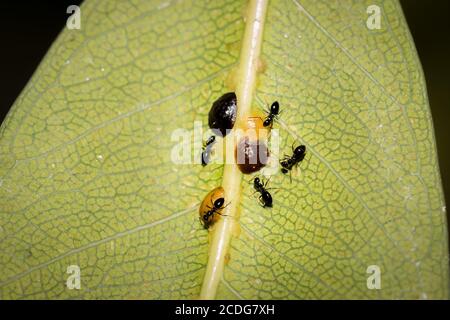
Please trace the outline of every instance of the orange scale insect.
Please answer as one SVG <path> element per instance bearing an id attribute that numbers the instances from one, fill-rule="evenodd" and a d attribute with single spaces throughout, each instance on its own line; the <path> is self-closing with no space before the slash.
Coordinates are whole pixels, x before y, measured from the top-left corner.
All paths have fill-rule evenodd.
<path id="1" fill-rule="evenodd" d="M 209 192 L 205 197 L 200 206 L 199 211 L 199 217 L 202 224 L 207 229 L 215 223 L 216 223 L 221 216 L 226 216 L 222 214 L 223 209 L 229 204 L 224 206 L 225 200 L 224 195 L 224 191 L 223 187 L 217 187 Z"/>

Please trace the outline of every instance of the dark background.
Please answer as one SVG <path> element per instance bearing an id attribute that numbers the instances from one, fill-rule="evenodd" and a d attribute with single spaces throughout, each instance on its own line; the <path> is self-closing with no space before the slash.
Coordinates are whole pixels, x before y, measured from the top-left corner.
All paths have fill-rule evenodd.
<path id="1" fill-rule="evenodd" d="M 65 25 L 68 15 L 65 11 L 70 4 L 78 4 L 82 1 L 42 1 L 35 1 L 33 5 L 21 5 L 17 2 L 0 1 L 0 37 L 2 45 L 0 51 L 1 88 L 0 101 L 0 123 L 36 68 L 54 39 Z M 431 110 L 435 129 L 442 180 L 447 204 L 450 200 L 450 167 L 446 165 L 450 162 L 450 146 L 448 133 L 450 110 L 449 82 L 450 74 L 450 25 L 448 17 L 450 13 L 449 0 L 402 0 L 401 3 L 418 51 L 425 74 Z"/>

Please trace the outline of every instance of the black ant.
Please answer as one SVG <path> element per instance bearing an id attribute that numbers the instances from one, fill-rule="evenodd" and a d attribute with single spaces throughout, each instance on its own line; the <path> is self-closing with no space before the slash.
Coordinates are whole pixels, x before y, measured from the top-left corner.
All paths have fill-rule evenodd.
<path id="1" fill-rule="evenodd" d="M 260 193 L 259 200 L 262 207 L 272 207 L 272 197 L 270 193 L 268 192 L 266 187 L 270 179 L 265 182 L 260 180 L 257 176 L 254 180 L 253 184 L 255 191 Z"/>
<path id="2" fill-rule="evenodd" d="M 300 145 L 294 149 L 292 145 L 293 156 L 289 156 L 285 155 L 285 156 L 280 162 L 281 167 L 281 172 L 284 174 L 291 172 L 292 168 L 302 161 L 304 159 L 306 152 L 306 148 L 304 145 Z"/>
<path id="3" fill-rule="evenodd" d="M 265 120 L 264 119 L 263 125 L 264 127 L 268 127 L 272 125 L 273 124 L 273 120 L 279 115 L 279 104 L 276 100 L 275 102 L 273 102 L 269 110 L 269 113 Z"/>
<path id="4" fill-rule="evenodd" d="M 223 215 L 219 212 L 221 211 L 225 208 L 224 203 L 224 198 L 220 198 L 215 200 L 212 207 L 206 206 L 210 209 L 204 213 L 202 217 L 202 222 L 206 228 L 213 224 L 214 220 L 214 215 L 216 214 Z"/>
<path id="5" fill-rule="evenodd" d="M 202 166 L 205 166 L 210 162 L 211 150 L 215 142 L 215 137 L 214 135 L 210 137 L 209 137 L 205 143 L 204 144 L 202 150 Z"/>

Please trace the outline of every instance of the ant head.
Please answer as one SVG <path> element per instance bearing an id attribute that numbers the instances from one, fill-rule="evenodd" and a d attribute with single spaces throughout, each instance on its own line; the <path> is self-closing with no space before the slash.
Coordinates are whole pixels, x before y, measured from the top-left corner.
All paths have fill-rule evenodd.
<path id="1" fill-rule="evenodd" d="M 277 115 L 279 112 L 279 104 L 276 100 L 275 102 L 273 102 L 270 108 L 271 113 L 275 115 Z"/>
<path id="2" fill-rule="evenodd" d="M 214 207 L 217 209 L 222 208 L 222 207 L 224 203 L 224 198 L 219 198 L 215 200 L 214 203 Z"/>
<path id="3" fill-rule="evenodd" d="M 256 177 L 254 180 L 254 184 L 257 185 L 261 184 L 260 183 L 260 181 L 259 177 Z"/>
<path id="4" fill-rule="evenodd" d="M 294 151 L 294 154 L 297 155 L 303 155 L 305 153 L 306 149 L 307 148 L 303 145 L 299 145 L 301 146 L 296 147 Z"/>

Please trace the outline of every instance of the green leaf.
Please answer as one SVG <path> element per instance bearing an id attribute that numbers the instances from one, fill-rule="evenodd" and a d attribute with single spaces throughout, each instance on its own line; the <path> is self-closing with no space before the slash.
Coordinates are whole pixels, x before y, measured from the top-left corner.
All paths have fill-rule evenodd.
<path id="1" fill-rule="evenodd" d="M 434 139 L 423 74 L 398 1 L 381 1 L 381 30 L 366 27 L 368 1 L 253 0 L 248 7 L 242 1 L 86 1 L 81 8 L 81 30 L 63 30 L 2 124 L 0 134 L 0 298 L 144 298 L 148 299 L 209 298 L 235 299 L 418 298 L 448 298 L 448 261 L 445 210 Z M 240 121 L 248 114 L 259 112 L 275 99 L 280 102 L 282 113 L 273 128 L 280 130 L 281 142 L 280 155 L 291 152 L 291 144 L 306 144 L 308 154 L 292 175 L 292 184 L 281 172 L 270 179 L 275 207 L 261 209 L 246 176 L 242 177 L 233 165 L 174 164 L 171 159 L 172 133 L 181 128 L 193 133 L 195 121 L 201 121 L 206 130 L 208 110 L 215 98 L 230 90 L 237 90 Z M 207 192 L 220 185 L 225 186 L 233 218 L 224 218 L 208 233 L 198 220 L 198 206 Z M 368 290 L 366 269 L 373 264 L 381 268 L 381 290 Z M 66 285 L 68 265 L 80 266 L 82 288 L 70 290 Z M 262 51 L 251 45 L 250 39 L 257 39 Z"/>

